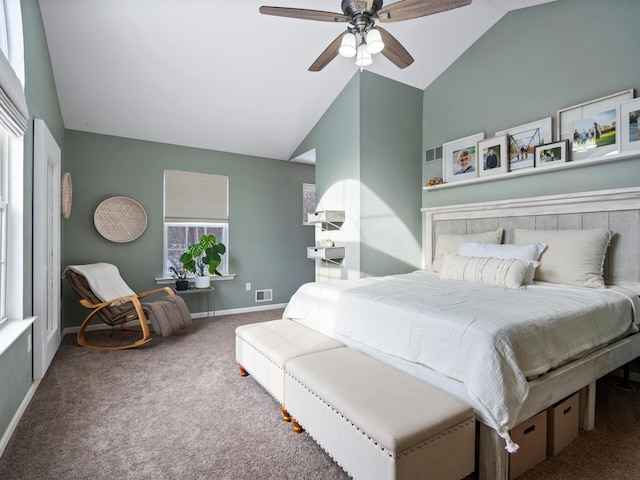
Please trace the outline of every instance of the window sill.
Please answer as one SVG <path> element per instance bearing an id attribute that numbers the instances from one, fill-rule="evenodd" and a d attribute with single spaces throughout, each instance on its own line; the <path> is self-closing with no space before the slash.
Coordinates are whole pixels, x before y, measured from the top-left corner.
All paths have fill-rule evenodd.
<path id="1" fill-rule="evenodd" d="M 212 282 L 232 280 L 236 278 L 236 274 L 224 274 L 220 276 L 218 275 L 212 275 L 211 280 Z M 156 284 L 161 285 L 171 285 L 176 283 L 176 279 L 171 277 L 160 277 L 155 279 Z M 191 283 L 194 283 L 194 278 L 190 276 L 187 280 Z"/>
<path id="2" fill-rule="evenodd" d="M 0 327 L 0 356 L 32 325 L 36 318 L 37 317 L 29 317 L 22 320 L 9 320 Z"/>

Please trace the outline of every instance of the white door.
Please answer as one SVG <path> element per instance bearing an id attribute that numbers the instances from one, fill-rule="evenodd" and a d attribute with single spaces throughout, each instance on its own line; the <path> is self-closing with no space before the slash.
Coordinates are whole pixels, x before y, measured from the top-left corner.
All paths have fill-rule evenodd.
<path id="1" fill-rule="evenodd" d="M 36 380 L 43 377 L 60 344 L 61 339 L 60 322 L 60 291 L 61 277 L 60 254 L 61 151 L 43 120 L 35 119 L 34 124 L 34 164 L 33 273 L 33 298 L 34 314 L 37 318 L 34 324 L 34 352 L 33 375 Z"/>

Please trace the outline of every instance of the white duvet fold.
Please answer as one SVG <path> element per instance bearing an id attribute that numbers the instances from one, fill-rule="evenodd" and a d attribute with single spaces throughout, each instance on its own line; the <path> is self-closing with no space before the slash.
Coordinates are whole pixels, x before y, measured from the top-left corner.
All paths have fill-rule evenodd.
<path id="1" fill-rule="evenodd" d="M 637 331 L 633 310 L 640 307 L 637 296 L 614 290 L 556 286 L 550 284 L 529 286 L 525 289 L 505 289 L 494 286 L 442 280 L 426 272 L 415 272 L 409 274 L 331 282 L 316 282 L 303 285 L 292 297 L 283 315 L 334 338 L 343 336 L 379 351 L 412 362 L 424 365 L 464 383 L 470 397 L 486 422 L 506 439 L 528 394 L 527 379 L 544 373 L 621 336 L 631 329 Z"/>

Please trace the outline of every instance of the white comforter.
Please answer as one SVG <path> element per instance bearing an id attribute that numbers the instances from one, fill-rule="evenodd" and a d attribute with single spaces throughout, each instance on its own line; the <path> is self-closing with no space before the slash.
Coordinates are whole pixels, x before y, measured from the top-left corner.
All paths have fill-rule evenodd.
<path id="1" fill-rule="evenodd" d="M 292 297 L 283 315 L 335 338 L 345 338 L 408 361 L 425 365 L 449 377 L 464 382 L 469 395 L 480 411 L 485 422 L 506 439 L 508 450 L 517 449 L 508 435 L 528 394 L 527 378 L 542 374 L 598 346 L 614 340 L 630 330 L 637 331 L 634 308 L 640 308 L 637 296 L 622 290 L 577 288 L 546 285 L 529 286 L 525 289 L 504 289 L 493 286 L 441 280 L 426 272 L 414 273 L 349 281 L 319 282 L 304 284 Z"/>

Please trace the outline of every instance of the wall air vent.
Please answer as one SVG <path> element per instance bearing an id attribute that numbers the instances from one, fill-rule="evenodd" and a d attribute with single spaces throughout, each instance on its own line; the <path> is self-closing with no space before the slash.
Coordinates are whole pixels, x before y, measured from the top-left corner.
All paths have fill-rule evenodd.
<path id="1" fill-rule="evenodd" d="M 443 152 L 442 146 L 440 146 L 436 147 L 430 148 L 426 150 L 425 158 L 425 162 L 428 163 L 442 160 Z"/>
<path id="2" fill-rule="evenodd" d="M 266 289 L 264 290 L 256 290 L 255 293 L 255 301 L 258 302 L 263 302 L 272 301 L 273 297 L 272 289 Z"/>

